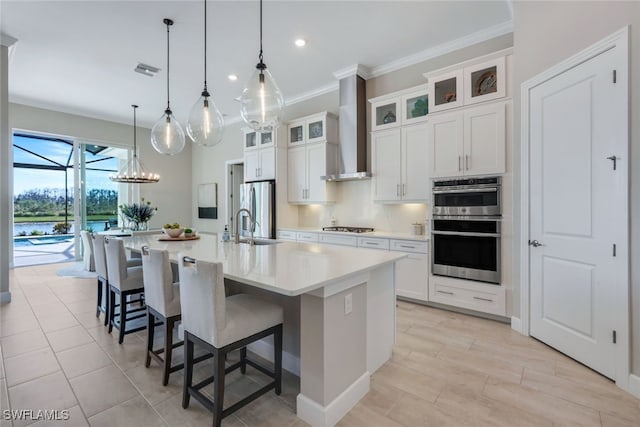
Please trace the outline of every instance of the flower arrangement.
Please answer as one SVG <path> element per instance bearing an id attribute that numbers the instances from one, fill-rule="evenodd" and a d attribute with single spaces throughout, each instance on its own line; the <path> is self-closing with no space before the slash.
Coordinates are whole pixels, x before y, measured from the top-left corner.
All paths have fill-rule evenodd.
<path id="1" fill-rule="evenodd" d="M 147 223 L 155 213 L 157 211 L 157 207 L 152 207 L 150 201 L 145 201 L 145 199 L 141 197 L 141 203 L 125 204 L 119 206 L 123 223 L 129 222 L 130 226 L 133 230 L 141 230 L 146 229 Z"/>

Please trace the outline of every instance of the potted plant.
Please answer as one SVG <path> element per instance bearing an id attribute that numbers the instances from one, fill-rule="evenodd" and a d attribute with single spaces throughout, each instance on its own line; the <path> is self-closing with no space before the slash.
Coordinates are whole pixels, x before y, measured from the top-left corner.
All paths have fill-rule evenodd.
<path id="1" fill-rule="evenodd" d="M 125 224 L 129 223 L 129 228 L 135 231 L 140 231 L 148 229 L 148 222 L 157 210 L 157 207 L 152 207 L 150 201 L 145 201 L 145 199 L 141 197 L 141 203 L 123 204 L 119 206 L 124 225 Z"/>

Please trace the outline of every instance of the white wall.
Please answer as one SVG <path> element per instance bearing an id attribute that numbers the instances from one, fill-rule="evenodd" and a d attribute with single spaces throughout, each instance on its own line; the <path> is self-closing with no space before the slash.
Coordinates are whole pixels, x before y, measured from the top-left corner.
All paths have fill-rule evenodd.
<path id="1" fill-rule="evenodd" d="M 184 151 L 174 156 L 159 155 L 151 146 L 149 129 L 138 127 L 137 138 L 140 159 L 147 170 L 160 173 L 160 184 L 139 184 L 140 195 L 159 209 L 150 221 L 150 228 L 158 228 L 168 222 L 173 223 L 190 224 L 192 216 L 191 207 L 191 143 L 187 142 Z M 11 103 L 9 107 L 9 127 L 15 129 L 65 136 L 110 145 L 133 146 L 133 127 L 129 125 L 106 121 Z"/>
<path id="2" fill-rule="evenodd" d="M 513 2 L 514 12 L 514 54 L 515 58 L 514 87 L 514 134 L 519 142 L 520 128 L 520 95 L 519 90 L 521 83 L 627 25 L 631 25 L 631 83 L 630 115 L 631 119 L 631 240 L 632 372 L 640 374 L 640 307 L 640 264 L 634 261 L 640 248 L 640 193 L 636 190 L 640 185 L 640 147 L 637 142 L 640 135 L 640 123 L 637 119 L 640 106 L 640 56 L 637 51 L 640 44 L 640 2 L 521 2 Z M 520 224 L 519 193 L 517 190 L 514 202 L 515 233 L 514 275 L 518 278 L 520 269 L 518 262 L 522 245 L 518 238 Z M 519 187 L 519 171 L 520 145 L 518 141 L 514 146 L 515 188 Z M 519 284 L 515 285 L 514 299 L 515 315 L 519 315 Z"/>
<path id="3" fill-rule="evenodd" d="M 10 191 L 11 185 L 10 164 L 12 163 L 11 140 L 10 132 L 8 124 L 9 117 L 8 104 L 8 48 L 4 45 L 0 45 L 0 302 L 9 302 L 11 298 L 9 286 L 9 277 L 10 255 L 12 252 L 12 245 L 11 214 L 10 207 L 11 195 Z"/>

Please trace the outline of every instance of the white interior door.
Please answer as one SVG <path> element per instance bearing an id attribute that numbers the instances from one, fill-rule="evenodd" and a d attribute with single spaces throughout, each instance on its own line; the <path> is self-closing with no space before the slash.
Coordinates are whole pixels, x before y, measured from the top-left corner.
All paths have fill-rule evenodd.
<path id="1" fill-rule="evenodd" d="M 612 77 L 619 58 L 614 48 L 600 54 L 533 88 L 530 93 L 530 249 L 531 335 L 611 378 L 616 378 L 616 349 L 613 339 L 614 330 L 621 328 L 618 314 L 621 309 L 618 297 L 628 286 L 626 279 L 627 260 L 626 247 L 627 196 L 626 192 L 627 156 L 627 140 L 616 130 L 625 126 L 626 93 L 620 93 Z M 615 170 L 612 155 L 618 159 Z"/>

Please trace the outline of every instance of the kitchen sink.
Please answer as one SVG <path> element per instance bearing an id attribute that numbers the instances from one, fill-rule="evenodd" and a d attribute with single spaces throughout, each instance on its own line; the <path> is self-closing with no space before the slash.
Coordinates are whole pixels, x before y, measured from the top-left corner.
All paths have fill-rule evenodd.
<path id="1" fill-rule="evenodd" d="M 280 241 L 268 239 L 254 239 L 254 244 L 257 245 L 271 245 L 275 244 L 280 243 Z M 244 239 L 243 239 L 239 241 L 242 243 L 248 244 L 250 240 Z"/>

